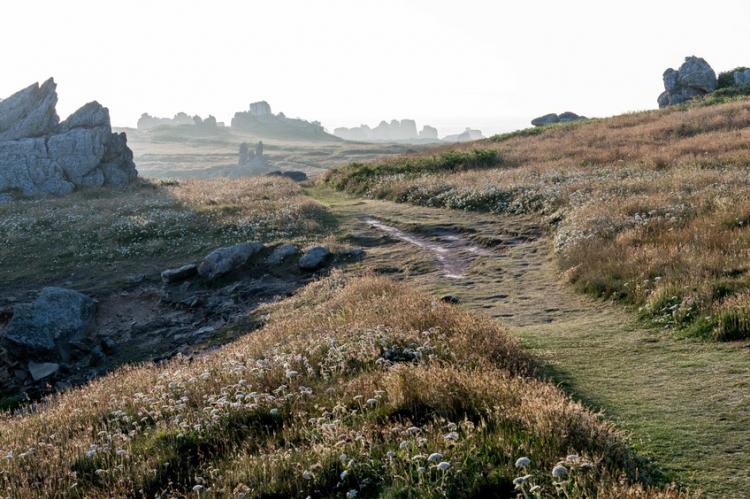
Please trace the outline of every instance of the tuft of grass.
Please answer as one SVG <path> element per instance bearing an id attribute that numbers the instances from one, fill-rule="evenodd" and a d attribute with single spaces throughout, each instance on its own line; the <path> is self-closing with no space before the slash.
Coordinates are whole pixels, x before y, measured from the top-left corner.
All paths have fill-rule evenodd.
<path id="1" fill-rule="evenodd" d="M 635 455 L 620 434 L 598 415 L 570 399 L 557 387 L 533 376 L 536 363 L 521 350 L 509 333 L 495 322 L 433 299 L 383 278 L 365 277 L 350 280 L 337 273 L 304 289 L 297 296 L 268 307 L 269 321 L 264 328 L 220 349 L 194 359 L 176 358 L 164 364 L 128 367 L 15 414 L 0 414 L 0 490 L 6 497 L 72 496 L 83 497 L 141 496 L 344 497 L 506 497 L 522 490 L 548 496 L 564 490 L 568 496 L 687 497 L 688 493 L 660 485 L 658 473 Z M 552 478 L 551 469 L 561 464 L 569 471 L 564 480 Z M 527 457 L 531 463 L 516 467 L 518 457 Z"/>
<path id="2" fill-rule="evenodd" d="M 396 159 L 387 159 L 375 164 L 352 163 L 342 168 L 326 173 L 326 181 L 337 188 L 360 194 L 364 193 L 373 187 L 372 183 L 382 176 L 397 176 L 407 178 L 414 178 L 426 175 L 455 172 L 476 169 L 495 167 L 501 164 L 501 157 L 495 149 L 477 148 L 465 151 L 461 150 L 457 151 L 449 150 L 433 154 L 428 153 L 404 156 Z"/>

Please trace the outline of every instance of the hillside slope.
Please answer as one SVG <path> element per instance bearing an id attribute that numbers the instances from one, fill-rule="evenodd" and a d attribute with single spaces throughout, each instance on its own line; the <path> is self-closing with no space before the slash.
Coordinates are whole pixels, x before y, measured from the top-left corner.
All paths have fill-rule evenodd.
<path id="1" fill-rule="evenodd" d="M 469 144 L 367 164 L 353 163 L 330 172 L 325 179 L 330 186 L 360 195 L 428 206 L 499 213 L 533 213 L 543 216 L 555 234 L 555 250 L 566 277 L 580 289 L 600 297 L 613 298 L 639 306 L 642 314 L 659 323 L 680 326 L 697 335 L 723 340 L 750 338 L 750 277 L 747 257 L 750 246 L 750 99 L 740 99 L 714 105 L 692 105 L 520 131 Z"/>
<path id="2" fill-rule="evenodd" d="M 549 384 L 530 377 L 534 365 L 505 330 L 492 321 L 433 300 L 382 278 L 347 279 L 337 273 L 272 309 L 267 327 L 215 352 L 191 359 L 177 358 L 161 366 L 131 367 L 56 397 L 25 413 L 0 415 L 0 491 L 11 497 L 65 496 L 74 497 L 168 496 L 251 497 L 509 497 L 517 489 L 536 496 L 565 491 L 567 496 L 683 497 L 672 488 L 644 490 L 639 481 L 648 484 L 651 478 L 611 426 Z"/>

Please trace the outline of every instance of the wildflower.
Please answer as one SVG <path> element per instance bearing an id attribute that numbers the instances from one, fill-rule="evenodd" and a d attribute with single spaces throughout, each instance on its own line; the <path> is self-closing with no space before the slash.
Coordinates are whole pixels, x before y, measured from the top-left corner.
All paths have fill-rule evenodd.
<path id="1" fill-rule="evenodd" d="M 371 406 L 375 406 L 377 404 L 377 400 L 375 398 L 371 398 L 367 400 L 366 403 Z"/>
<path id="2" fill-rule="evenodd" d="M 408 442 L 404 440 L 405 441 L 401 441 L 399 445 L 399 448 L 403 449 L 409 446 Z"/>
<path id="3" fill-rule="evenodd" d="M 407 432 L 413 435 L 414 435 L 420 432 L 420 430 L 418 427 L 414 426 L 407 428 Z"/>
<path id="4" fill-rule="evenodd" d="M 291 379 L 298 376 L 298 372 L 294 370 L 288 370 L 286 373 L 286 377 L 290 379 Z"/>
<path id="5" fill-rule="evenodd" d="M 277 408 L 272 408 L 270 411 L 270 415 L 274 416 L 278 415 L 278 411 L 279 412 Z"/>
<path id="6" fill-rule="evenodd" d="M 531 460 L 527 457 L 524 456 L 517 459 L 515 463 L 515 467 L 518 468 L 524 468 L 530 465 L 531 464 Z"/>
<path id="7" fill-rule="evenodd" d="M 447 440 L 454 441 L 455 441 L 459 439 L 459 435 L 457 432 L 453 431 L 448 433 L 443 437 Z"/>
<path id="8" fill-rule="evenodd" d="M 347 492 L 346 497 L 348 499 L 353 499 L 357 497 L 358 495 L 357 491 L 353 489 L 352 489 Z"/>
<path id="9" fill-rule="evenodd" d="M 542 486 L 536 485 L 532 487 L 529 490 L 530 493 L 534 493 L 540 490 Z"/>
<path id="10" fill-rule="evenodd" d="M 93 457 L 96 453 L 96 449 L 92 448 L 85 452 L 85 456 L 88 458 L 89 458 Z"/>
<path id="11" fill-rule="evenodd" d="M 429 455 L 428 460 L 428 461 L 433 462 L 437 462 L 441 460 L 443 456 L 439 453 L 433 453 Z"/>
<path id="12" fill-rule="evenodd" d="M 305 470 L 302 475 L 303 479 L 308 481 L 312 479 L 313 477 L 311 472 L 307 470 Z"/>
<path id="13" fill-rule="evenodd" d="M 116 455 L 120 456 L 124 456 L 128 454 L 128 452 L 124 449 L 117 449 L 116 454 Z"/>
<path id="14" fill-rule="evenodd" d="M 349 474 L 349 471 L 347 470 L 345 470 L 340 473 L 340 478 L 342 481 L 346 479 Z"/>
<path id="15" fill-rule="evenodd" d="M 11 451 L 9 451 L 5 456 L 4 458 L 7 460 L 12 460 L 13 458 L 13 452 Z"/>
<path id="16" fill-rule="evenodd" d="M 447 471 L 451 466 L 450 462 L 445 461 L 441 461 L 437 466 L 437 470 L 438 469 L 441 471 Z"/>
<path id="17" fill-rule="evenodd" d="M 561 479 L 560 480 L 564 479 L 568 472 L 567 468 L 564 466 L 560 464 L 558 464 L 553 468 L 552 472 L 552 476 L 557 479 Z"/>
<path id="18" fill-rule="evenodd" d="M 204 486 L 199 484 L 197 485 L 195 485 L 192 489 L 195 493 L 200 495 L 200 493 L 204 490 Z"/>

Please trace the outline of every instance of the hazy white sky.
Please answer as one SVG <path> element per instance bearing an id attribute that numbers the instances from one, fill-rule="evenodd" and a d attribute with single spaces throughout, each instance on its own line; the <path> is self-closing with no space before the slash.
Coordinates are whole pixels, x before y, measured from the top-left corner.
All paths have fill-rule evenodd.
<path id="1" fill-rule="evenodd" d="M 168 117 L 179 111 L 216 117 L 228 123 L 235 111 L 246 109 L 251 101 L 268 99 L 274 111 L 321 122 L 329 129 L 398 118 L 416 118 L 418 125 L 433 124 L 444 134 L 471 125 L 487 133 L 525 126 L 534 115 L 569 110 L 594 117 L 656 107 L 656 98 L 662 90 L 661 74 L 666 67 L 679 65 L 687 54 L 702 56 L 718 71 L 750 64 L 750 0 L 593 1 L 547 0 L 505 2 L 485 0 L 332 0 L 202 1 L 4 0 L 0 5 L 2 61 L 0 96 L 6 96 L 35 81 L 55 76 L 60 97 L 58 110 L 62 117 L 94 98 L 109 107 L 114 125 L 133 126 L 142 112 Z"/>

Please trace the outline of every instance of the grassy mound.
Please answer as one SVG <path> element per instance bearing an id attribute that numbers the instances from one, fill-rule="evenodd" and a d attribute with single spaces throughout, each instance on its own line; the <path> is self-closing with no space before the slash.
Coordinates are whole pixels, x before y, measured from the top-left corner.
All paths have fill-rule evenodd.
<path id="1" fill-rule="evenodd" d="M 336 274 L 271 309 L 268 326 L 219 350 L 194 359 L 177 358 L 165 364 L 127 368 L 14 415 L 0 416 L 0 489 L 6 497 L 206 496 L 211 497 L 510 497 L 520 489 L 530 497 L 553 496 L 681 497 L 674 489 L 646 489 L 652 479 L 611 426 L 548 383 L 529 377 L 534 367 L 505 330 L 492 321 L 442 303 L 381 278 L 360 278 L 351 282 Z"/>
<path id="2" fill-rule="evenodd" d="M 750 338 L 749 302 L 750 280 L 747 252 L 750 242 L 750 147 L 750 99 L 737 99 L 711 106 L 703 102 L 668 109 L 517 132 L 445 150 L 440 154 L 464 154 L 471 149 L 494 150 L 503 163 L 500 167 L 408 176 L 393 172 L 389 162 L 343 167 L 329 174 L 326 181 L 335 187 L 360 195 L 430 206 L 501 213 L 535 213 L 546 216 L 555 232 L 555 246 L 565 273 L 579 289 L 606 298 L 612 297 L 640 307 L 644 316 L 662 323 L 678 325 L 698 334 L 721 339 Z M 358 173 L 367 169 L 366 181 Z M 416 156 L 401 163 L 421 160 Z"/>
<path id="3" fill-rule="evenodd" d="M 32 287 L 35 283 L 48 285 L 50 281 L 71 278 L 101 280 L 103 275 L 124 277 L 129 272 L 153 271 L 203 255 L 218 246 L 251 240 L 272 240 L 314 236 L 322 231 L 323 207 L 304 195 L 297 185 L 284 178 L 256 178 L 165 181 L 140 181 L 124 189 L 90 189 L 55 199 L 22 200 L 0 207 L 0 281 L 10 287 Z"/>

